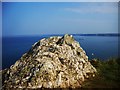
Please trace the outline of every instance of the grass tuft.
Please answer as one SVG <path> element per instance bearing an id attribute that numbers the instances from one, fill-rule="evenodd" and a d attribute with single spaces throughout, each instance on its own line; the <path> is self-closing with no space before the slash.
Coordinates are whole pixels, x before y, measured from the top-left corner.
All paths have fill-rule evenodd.
<path id="1" fill-rule="evenodd" d="M 96 77 L 92 78 L 89 80 L 87 80 L 83 83 L 82 88 L 120 88 L 120 58 L 110 58 L 109 60 L 105 61 L 103 61 L 99 59 L 94 59 L 90 61 L 93 66 L 97 69 L 97 72 Z"/>

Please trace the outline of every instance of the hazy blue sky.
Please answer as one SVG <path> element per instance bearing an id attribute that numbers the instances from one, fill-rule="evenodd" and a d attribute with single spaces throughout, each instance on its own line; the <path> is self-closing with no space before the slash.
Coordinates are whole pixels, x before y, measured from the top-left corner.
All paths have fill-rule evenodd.
<path id="1" fill-rule="evenodd" d="M 3 22 L 2 20 L 3 28 L 3 36 L 25 35 L 31 35 L 50 34 L 57 34 L 74 33 L 78 33 L 76 34 L 83 33 L 117 33 L 118 31 L 118 8 L 117 3 L 109 3 L 89 2 L 91 3 L 83 2 L 84 3 L 76 2 L 77 3 L 69 2 L 63 3 L 45 2 L 29 3 L 31 2 L 24 3 L 26 2 L 20 2 L 16 3 L 14 2 L 9 3 L 5 2 L 3 3 L 2 4 L 2 16 Z"/>

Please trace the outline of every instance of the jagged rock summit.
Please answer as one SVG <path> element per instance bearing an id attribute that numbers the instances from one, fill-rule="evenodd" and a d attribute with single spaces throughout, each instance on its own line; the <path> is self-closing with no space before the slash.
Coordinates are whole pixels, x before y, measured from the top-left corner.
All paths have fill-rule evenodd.
<path id="1" fill-rule="evenodd" d="M 80 46 L 78 42 L 74 40 L 74 38 L 70 35 L 67 34 L 62 37 L 56 36 L 45 39 L 45 38 L 35 43 L 30 50 L 26 53 L 13 65 L 9 68 L 2 71 L 3 79 L 3 88 L 76 88 L 81 87 L 82 82 L 86 79 L 84 78 L 90 78 L 90 77 L 95 75 L 96 69 L 92 66 L 88 60 L 88 57 L 85 52 Z"/>

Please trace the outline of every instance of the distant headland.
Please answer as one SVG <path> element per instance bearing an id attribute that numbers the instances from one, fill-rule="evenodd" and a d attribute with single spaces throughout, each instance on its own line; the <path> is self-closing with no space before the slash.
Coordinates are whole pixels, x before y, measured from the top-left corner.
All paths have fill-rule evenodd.
<path id="1" fill-rule="evenodd" d="M 120 33 L 96 33 L 88 34 L 89 33 L 82 34 L 84 33 L 80 34 L 71 34 L 70 32 L 71 35 L 76 36 L 120 36 Z M 54 36 L 52 35 L 59 36 L 63 36 L 65 34 L 48 34 L 50 35 Z M 48 35 L 47 33 L 46 35 Z"/>

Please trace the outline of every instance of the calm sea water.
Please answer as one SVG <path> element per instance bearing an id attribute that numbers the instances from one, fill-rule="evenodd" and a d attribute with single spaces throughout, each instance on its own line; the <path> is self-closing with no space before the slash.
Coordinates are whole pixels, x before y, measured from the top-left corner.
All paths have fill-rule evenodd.
<path id="1" fill-rule="evenodd" d="M 74 36 L 74 37 L 80 44 L 80 45 L 85 51 L 89 58 L 90 59 L 95 58 L 99 58 L 103 60 L 106 60 L 111 57 L 118 57 L 118 37 L 116 36 L 112 37 L 108 36 Z M 15 63 L 15 61 L 17 61 L 23 54 L 29 50 L 34 43 L 43 38 L 50 37 L 50 35 L 42 35 L 44 36 L 39 36 L 33 37 L 35 36 L 29 37 L 4 37 L 2 40 L 2 69 L 10 67 L 11 65 Z"/>

